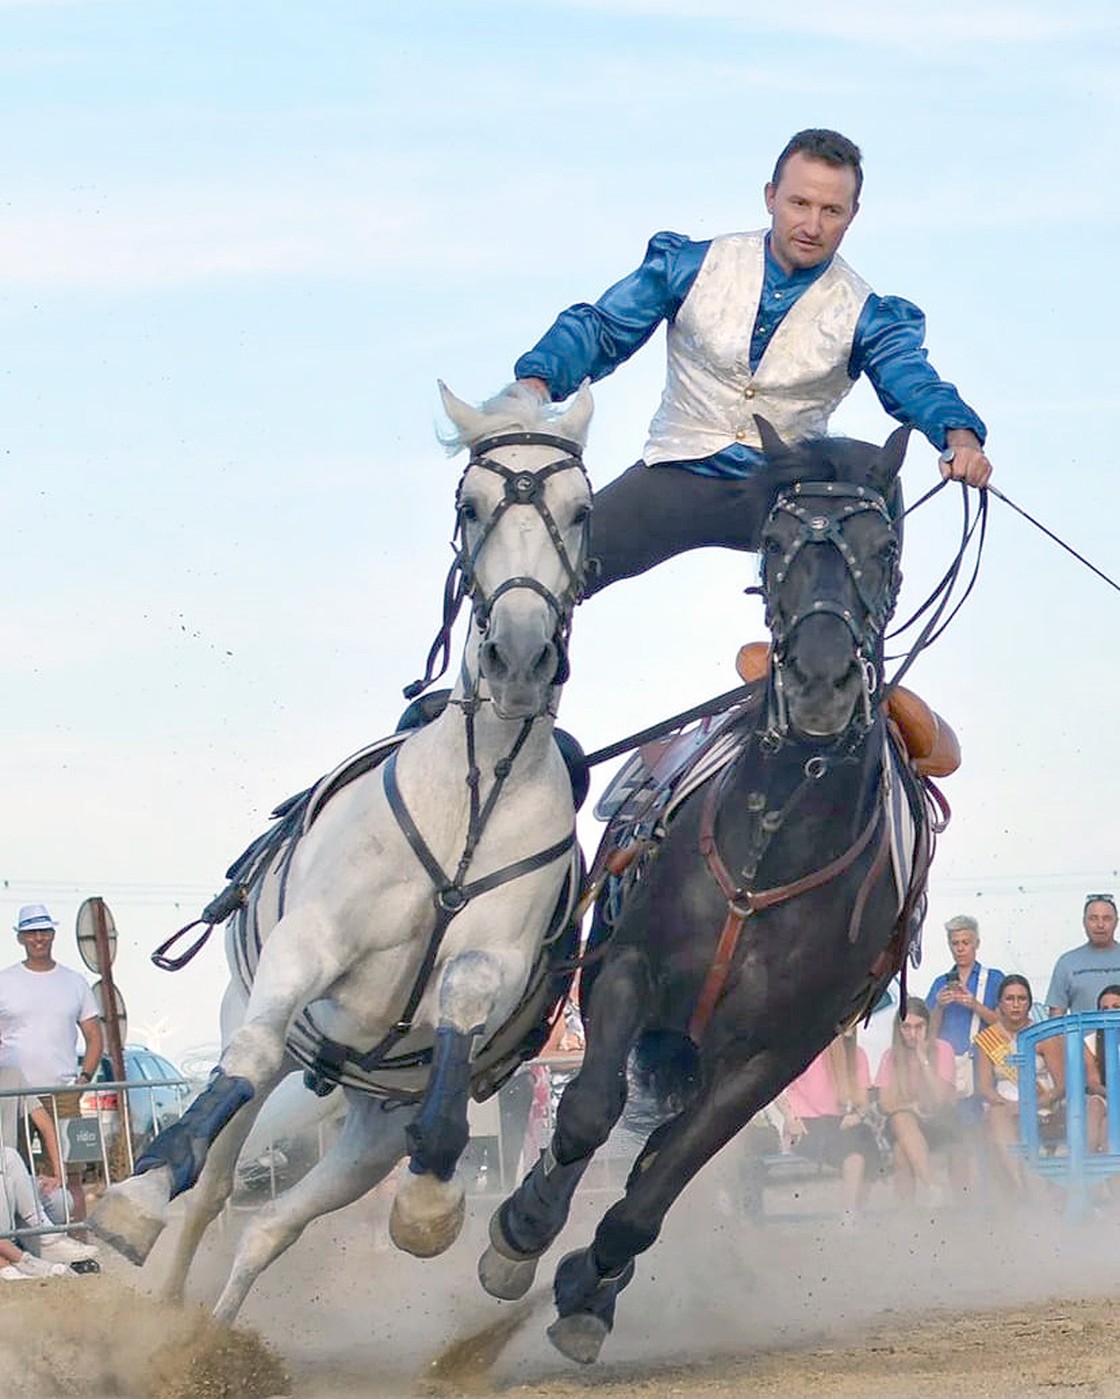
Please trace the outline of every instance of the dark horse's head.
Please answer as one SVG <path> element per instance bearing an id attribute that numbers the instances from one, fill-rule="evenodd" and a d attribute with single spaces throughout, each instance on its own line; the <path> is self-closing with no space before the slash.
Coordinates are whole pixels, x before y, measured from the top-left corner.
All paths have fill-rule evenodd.
<path id="1" fill-rule="evenodd" d="M 900 531 L 888 507 L 905 452 L 909 429 L 897 429 L 882 448 L 845 438 L 821 438 L 787 447 L 766 421 L 758 418 L 765 454 L 778 486 L 760 541 L 762 582 L 771 634 L 771 719 L 775 727 L 818 740 L 838 737 L 856 720 L 872 721 L 872 698 L 881 680 L 883 631 L 894 608 L 900 582 Z"/>

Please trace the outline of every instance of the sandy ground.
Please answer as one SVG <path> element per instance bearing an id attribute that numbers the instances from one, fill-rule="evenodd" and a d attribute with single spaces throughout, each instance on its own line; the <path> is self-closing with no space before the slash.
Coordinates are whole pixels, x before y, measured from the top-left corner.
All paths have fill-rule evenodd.
<path id="1" fill-rule="evenodd" d="M 509 1396 L 567 1399 L 592 1393 L 629 1399 L 701 1399 L 731 1395 L 939 1396 L 1120 1396 L 1120 1336 L 1112 1296 L 1120 1279 L 1120 1206 L 1075 1226 L 1059 1212 L 992 1218 L 951 1208 L 901 1213 L 880 1186 L 864 1226 L 852 1235 L 823 1213 L 835 1205 L 831 1184 L 792 1185 L 770 1194 L 770 1211 L 800 1214 L 755 1227 L 736 1218 L 718 1169 L 681 1199 L 658 1245 L 639 1262 L 638 1276 L 621 1298 L 616 1326 L 596 1367 L 574 1367 L 553 1350 L 543 1333 L 552 1316 L 547 1284 L 564 1244 L 584 1243 L 607 1195 L 584 1203 L 525 1304 L 500 1304 L 482 1295 L 473 1273 L 491 1202 L 474 1200 L 465 1235 L 443 1259 L 421 1262 L 386 1248 L 383 1203 L 368 1201 L 315 1225 L 257 1284 L 235 1332 L 212 1326 L 200 1306 L 171 1309 L 149 1295 L 160 1274 L 162 1241 L 143 1273 L 115 1259 L 99 1278 L 7 1284 L 0 1293 L 0 1392 L 8 1399 L 68 1395 L 155 1399 L 267 1399 L 283 1393 L 302 1399 Z M 244 1214 L 235 1214 L 205 1245 L 191 1289 L 196 1302 L 214 1298 Z"/>

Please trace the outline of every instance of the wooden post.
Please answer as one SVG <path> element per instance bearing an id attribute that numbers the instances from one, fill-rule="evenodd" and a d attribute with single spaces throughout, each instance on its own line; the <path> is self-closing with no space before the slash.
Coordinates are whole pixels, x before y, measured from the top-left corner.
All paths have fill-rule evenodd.
<path id="1" fill-rule="evenodd" d="M 126 1079 L 117 1007 L 117 996 L 112 973 L 112 958 L 109 942 L 105 903 L 99 896 L 91 900 L 97 958 L 102 985 L 103 1016 L 106 1032 L 106 1050 L 112 1067 L 114 1079 L 122 1082 Z"/>

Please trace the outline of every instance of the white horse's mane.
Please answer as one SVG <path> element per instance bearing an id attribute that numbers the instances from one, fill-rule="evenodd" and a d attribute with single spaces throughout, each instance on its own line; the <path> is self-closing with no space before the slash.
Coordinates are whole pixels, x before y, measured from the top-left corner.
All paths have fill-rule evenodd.
<path id="1" fill-rule="evenodd" d="M 439 432 L 438 439 L 449 455 L 454 455 L 484 437 L 512 430 L 547 432 L 555 429 L 557 419 L 566 414 L 567 410 L 542 402 L 537 392 L 521 382 L 512 382 L 474 410 L 484 422 L 476 421 L 465 427 L 454 426 L 450 431 Z"/>

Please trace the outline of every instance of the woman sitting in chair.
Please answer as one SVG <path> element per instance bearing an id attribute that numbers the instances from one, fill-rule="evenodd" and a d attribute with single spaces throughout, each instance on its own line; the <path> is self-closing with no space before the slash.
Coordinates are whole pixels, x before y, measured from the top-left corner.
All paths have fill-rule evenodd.
<path id="1" fill-rule="evenodd" d="M 915 1199 L 916 1185 L 920 1185 L 930 1203 L 943 1203 L 942 1186 L 935 1180 L 931 1163 L 931 1150 L 954 1149 L 960 1137 L 956 1106 L 955 1057 L 948 1041 L 930 1038 L 930 1011 L 922 999 L 908 996 L 904 1016 L 895 1020 L 891 1047 L 883 1055 L 876 1079 L 880 1108 L 888 1119 L 893 1145 L 893 1168 L 895 1188 L 899 1199 L 909 1204 Z"/>
<path id="2" fill-rule="evenodd" d="M 1033 995 L 1028 980 L 1015 973 L 1004 978 L 999 987 L 996 1022 L 979 1033 L 974 1042 L 977 1048 L 977 1096 L 984 1102 L 987 1133 L 997 1167 L 1014 1191 L 1021 1194 L 1027 1186 L 1022 1164 L 1015 1150 L 1019 1142 L 1019 1069 L 1008 1060 L 1017 1050 L 1017 1034 L 1029 1026 Z M 1064 1131 L 1064 1062 L 1061 1035 L 1040 1041 L 1036 1049 L 1035 1070 L 1041 1136 L 1056 1141 Z"/>

